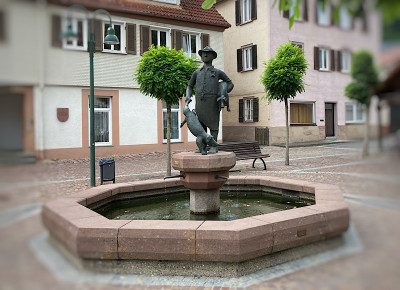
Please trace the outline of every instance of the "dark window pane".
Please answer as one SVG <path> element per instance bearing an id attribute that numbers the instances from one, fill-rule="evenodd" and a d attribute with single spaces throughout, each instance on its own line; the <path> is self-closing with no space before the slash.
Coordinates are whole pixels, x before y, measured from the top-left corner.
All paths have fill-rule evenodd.
<path id="1" fill-rule="evenodd" d="M 107 34 L 107 31 L 110 25 L 109 24 L 105 24 L 104 29 L 104 33 L 103 38 L 105 38 Z M 107 44 L 104 44 L 104 49 L 111 49 L 111 45 Z M 97 40 L 95 41 L 101 41 L 99 40 L 95 39 Z"/>
<path id="2" fill-rule="evenodd" d="M 157 32 L 156 30 L 152 30 L 151 33 L 151 44 L 155 46 L 155 47 L 158 46 L 158 39 Z"/>
<path id="3" fill-rule="evenodd" d="M 197 53 L 196 42 L 196 36 L 192 35 L 191 35 L 191 52 L 192 54 L 196 54 Z"/>
<path id="4" fill-rule="evenodd" d="M 160 46 L 166 46 L 166 32 L 162 31 L 160 31 Z"/>
<path id="5" fill-rule="evenodd" d="M 119 25 L 114 25 L 115 33 L 115 34 L 121 42 L 121 26 Z M 114 44 L 114 50 L 120 51 L 121 49 L 121 48 L 120 44 L 116 44 L 115 46 Z"/>
<path id="6" fill-rule="evenodd" d="M 94 126 L 95 128 L 95 142 L 109 142 L 109 113 L 107 112 L 95 112 L 94 116 L 95 120 Z"/>
<path id="7" fill-rule="evenodd" d="M 101 98 L 95 97 L 94 100 L 94 108 L 110 108 L 110 98 Z"/>

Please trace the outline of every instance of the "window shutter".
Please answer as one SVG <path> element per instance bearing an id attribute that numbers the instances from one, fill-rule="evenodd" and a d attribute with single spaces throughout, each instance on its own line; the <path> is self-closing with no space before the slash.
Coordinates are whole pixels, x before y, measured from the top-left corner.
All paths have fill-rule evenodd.
<path id="1" fill-rule="evenodd" d="M 318 26 L 319 22 L 318 11 L 318 4 L 320 0 L 317 0 L 316 3 L 315 8 L 314 12 L 315 10 L 315 22 Z"/>
<path id="2" fill-rule="evenodd" d="M 179 30 L 174 30 L 172 31 L 173 41 L 173 48 L 178 51 L 179 49 L 180 51 L 183 47 L 183 32 Z"/>
<path id="3" fill-rule="evenodd" d="M 210 45 L 210 38 L 209 34 L 201 34 L 201 45 L 202 45 L 201 49 L 205 48 L 205 47 Z"/>
<path id="4" fill-rule="evenodd" d="M 252 67 L 253 71 L 255 69 L 257 69 L 257 45 L 253 45 L 252 48 Z"/>
<path id="5" fill-rule="evenodd" d="M 241 5 L 241 0 L 235 0 L 235 11 L 236 21 L 236 25 L 240 25 L 241 23 L 241 10 L 240 3 Z"/>
<path id="6" fill-rule="evenodd" d="M 325 5 L 330 5 L 330 22 L 331 26 L 335 26 L 336 24 L 338 25 L 339 23 L 335 23 L 334 19 L 334 15 L 335 7 L 333 5 L 326 2 L 325 1 Z"/>
<path id="7" fill-rule="evenodd" d="M 337 51 L 336 62 L 336 70 L 340 72 L 342 70 L 341 63 L 342 54 L 341 51 Z"/>
<path id="8" fill-rule="evenodd" d="M 100 52 L 103 50 L 103 38 L 104 40 L 103 31 L 103 22 L 100 20 L 96 20 L 95 23 L 95 41 L 96 39 L 95 51 Z"/>
<path id="9" fill-rule="evenodd" d="M 330 69 L 331 71 L 335 71 L 335 52 L 334 50 L 330 50 Z"/>
<path id="10" fill-rule="evenodd" d="M 62 41 L 60 37 L 61 33 L 61 17 L 58 15 L 52 15 L 52 46 L 55 47 L 61 48 L 62 46 Z"/>
<path id="11" fill-rule="evenodd" d="M 242 49 L 237 49 L 237 71 L 240 72 L 243 70 L 242 57 Z"/>
<path id="12" fill-rule="evenodd" d="M 136 25 L 134 24 L 126 24 L 126 46 L 126 51 L 128 54 L 132 54 L 136 55 L 137 54 L 136 43 Z"/>
<path id="13" fill-rule="evenodd" d="M 314 68 L 315 70 L 319 70 L 320 67 L 319 62 L 319 49 L 318 47 L 314 47 Z"/>
<path id="14" fill-rule="evenodd" d="M 253 20 L 257 19 L 257 5 L 256 0 L 252 0 L 251 5 L 251 19 Z"/>
<path id="15" fill-rule="evenodd" d="M 253 101 L 253 120 L 254 122 L 258 122 L 259 120 L 259 102 L 258 98 L 254 98 Z"/>
<path id="16" fill-rule="evenodd" d="M 289 10 L 284 10 L 282 15 L 283 15 L 284 18 L 289 18 Z"/>
<path id="17" fill-rule="evenodd" d="M 362 31 L 364 32 L 368 32 L 368 25 L 366 12 L 363 9 L 362 16 Z"/>
<path id="18" fill-rule="evenodd" d="M 148 51 L 151 45 L 150 32 L 150 28 L 149 26 L 141 25 L 140 28 L 140 33 L 141 31 L 140 38 L 140 55 L 143 55 L 144 52 Z"/>
<path id="19" fill-rule="evenodd" d="M 303 21 L 308 21 L 308 0 L 303 0 Z"/>
<path id="20" fill-rule="evenodd" d="M 244 121 L 244 101 L 243 99 L 239 99 L 239 121 L 240 123 Z"/>
<path id="21" fill-rule="evenodd" d="M 2 11 L 0 11 L 0 41 L 1 41 L 5 40 L 6 36 L 5 38 L 5 25 L 4 12 Z"/>

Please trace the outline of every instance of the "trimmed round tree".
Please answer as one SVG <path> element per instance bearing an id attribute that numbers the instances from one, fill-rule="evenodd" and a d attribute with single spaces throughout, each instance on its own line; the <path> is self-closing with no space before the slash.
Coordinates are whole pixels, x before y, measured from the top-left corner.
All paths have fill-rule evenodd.
<path id="1" fill-rule="evenodd" d="M 373 96 L 378 85 L 378 74 L 376 68 L 374 67 L 372 54 L 368 51 L 362 50 L 353 54 L 352 66 L 350 74 L 353 80 L 352 82 L 348 84 L 345 88 L 345 95 L 349 98 L 354 100 L 366 107 L 366 119 L 364 139 L 363 146 L 362 157 L 368 156 L 369 128 L 369 116 L 371 97 Z"/>
<path id="2" fill-rule="evenodd" d="M 261 77 L 261 81 L 267 94 L 266 97 L 269 101 L 275 100 L 284 101 L 285 105 L 286 135 L 286 149 L 285 164 L 289 166 L 289 134 L 288 111 L 288 99 L 295 97 L 297 93 L 305 92 L 305 85 L 304 78 L 308 64 L 304 56 L 304 53 L 302 49 L 296 45 L 292 45 L 290 42 L 281 45 L 275 56 L 271 58 L 268 62 L 264 62 L 265 69 Z"/>
<path id="3" fill-rule="evenodd" d="M 199 66 L 198 62 L 195 62 L 193 58 L 189 58 L 184 54 L 182 50 L 178 51 L 161 46 L 157 47 L 152 46 L 148 51 L 144 53 L 138 64 L 137 70 L 135 74 L 135 78 L 140 87 L 140 92 L 145 95 L 155 98 L 166 103 L 167 109 L 167 175 L 171 175 L 171 114 L 171 106 L 178 104 L 180 99 L 185 93 L 188 81 L 193 73 Z"/>

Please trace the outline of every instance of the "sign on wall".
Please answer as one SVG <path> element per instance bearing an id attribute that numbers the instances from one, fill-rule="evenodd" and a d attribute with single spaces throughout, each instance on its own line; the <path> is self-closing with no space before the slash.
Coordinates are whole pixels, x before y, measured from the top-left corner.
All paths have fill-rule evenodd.
<path id="1" fill-rule="evenodd" d="M 61 122 L 66 122 L 68 120 L 69 116 L 69 108 L 57 108 L 57 119 Z"/>

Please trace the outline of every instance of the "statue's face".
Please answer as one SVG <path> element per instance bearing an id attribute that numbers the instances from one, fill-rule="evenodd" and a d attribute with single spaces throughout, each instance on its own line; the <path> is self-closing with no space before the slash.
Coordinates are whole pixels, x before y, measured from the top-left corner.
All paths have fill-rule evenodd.
<path id="1" fill-rule="evenodd" d="M 212 61 L 214 57 L 213 53 L 209 52 L 207 52 L 203 51 L 201 57 L 201 58 L 204 63 L 208 63 L 212 62 Z"/>

